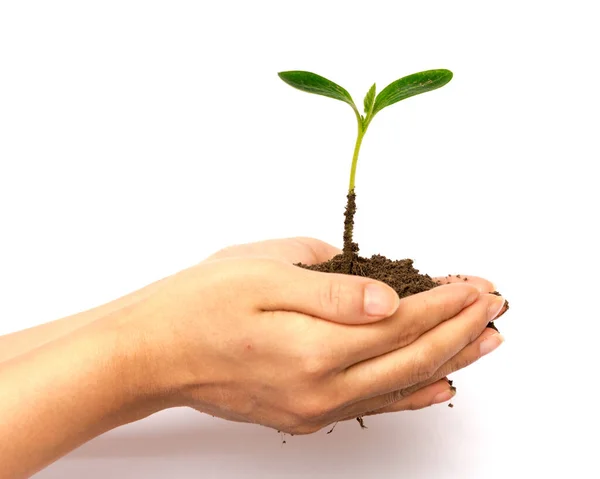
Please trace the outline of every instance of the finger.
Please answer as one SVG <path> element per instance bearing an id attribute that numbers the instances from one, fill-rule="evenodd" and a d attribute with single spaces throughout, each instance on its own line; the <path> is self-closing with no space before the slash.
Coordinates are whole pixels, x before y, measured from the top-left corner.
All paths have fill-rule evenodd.
<path id="1" fill-rule="evenodd" d="M 456 389 L 451 386 L 447 379 L 444 378 L 410 393 L 400 390 L 379 397 L 361 401 L 342 410 L 343 420 L 353 419 L 359 416 L 365 416 L 390 412 L 396 412 L 408 410 L 416 410 L 421 409 L 450 400 L 456 394 Z"/>
<path id="2" fill-rule="evenodd" d="M 405 394 L 410 394 L 436 381 L 470 365 L 499 347 L 504 342 L 504 337 L 492 329 L 488 327 L 484 331 L 474 342 L 468 345 L 436 371 L 436 373 L 428 380 L 405 389 Z"/>
<path id="3" fill-rule="evenodd" d="M 456 394 L 456 388 L 452 387 L 446 379 L 441 379 L 434 383 L 424 387 L 412 393 L 398 401 L 390 404 L 382 408 L 369 412 L 363 415 L 371 415 L 410 410 L 418 410 L 451 400 Z"/>
<path id="4" fill-rule="evenodd" d="M 366 324 L 391 316 L 397 309 L 400 301 L 396 292 L 386 284 L 369 278 L 349 275 L 317 272 L 281 263 L 272 274 L 264 274 L 262 283 L 263 295 L 261 302 L 263 311 L 287 310 L 297 312 L 335 322 L 347 324 Z"/>
<path id="5" fill-rule="evenodd" d="M 483 293 L 490 293 L 499 294 L 496 289 L 495 285 L 491 282 L 483 278 L 475 276 L 463 275 L 448 275 L 444 277 L 436 277 L 432 279 L 441 285 L 462 282 L 469 282 L 476 287 Z M 505 301 L 504 309 L 498 314 L 497 318 L 503 315 L 509 308 L 509 302 Z M 492 322 L 489 327 L 495 328 Z"/>
<path id="6" fill-rule="evenodd" d="M 355 365 L 346 370 L 345 374 L 338 376 L 343 384 L 331 384 L 338 391 L 345 391 L 349 398 L 361 398 L 366 399 L 406 388 L 428 380 L 434 376 L 438 369 L 481 334 L 489 321 L 497 315 L 504 303 L 504 299 L 498 296 L 487 294 L 479 297 L 477 301 L 454 317 L 442 323 L 420 337 L 410 345 L 382 356 L 371 359 Z"/>
<path id="7" fill-rule="evenodd" d="M 449 275 L 442 277 L 436 277 L 432 279 L 440 284 L 461 283 L 468 283 L 476 287 L 480 292 L 485 293 L 489 293 L 495 290 L 494 284 L 487 280 L 483 278 L 475 276 L 469 275 L 464 275 L 461 274 L 457 275 Z"/>
<path id="8" fill-rule="evenodd" d="M 434 288 L 428 291 L 402 298 L 396 311 L 390 318 L 358 329 L 354 328 L 347 332 L 344 343 L 353 355 L 349 357 L 355 363 L 385 354 L 403 347 L 413 342 L 419 337 L 439 324 L 452 318 L 465 308 L 474 303 L 479 297 L 480 293 L 473 285 L 463 284 L 450 284 Z"/>

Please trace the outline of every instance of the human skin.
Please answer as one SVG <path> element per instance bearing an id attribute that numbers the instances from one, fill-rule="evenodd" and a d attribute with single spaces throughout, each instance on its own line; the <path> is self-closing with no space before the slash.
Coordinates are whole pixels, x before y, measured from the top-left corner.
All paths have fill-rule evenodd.
<path id="1" fill-rule="evenodd" d="M 502 337 L 485 325 L 503 309 L 504 299 L 488 294 L 494 285 L 480 278 L 444 286 L 400 300 L 390 287 L 369 279 L 309 271 L 292 266 L 297 262 L 312 264 L 327 260 L 340 250 L 314 239 L 298 238 L 234 246 L 218 252 L 201 263 L 105 305 L 51 323 L 0 338 L 0 455 L 3 465 L 0 478 L 27 477 L 99 434 L 170 407 L 189 407 L 230 420 L 256 423 L 294 434 L 309 434 L 337 421 L 369 414 L 416 409 L 451 399 L 453 392 L 444 378 L 500 345 Z"/>

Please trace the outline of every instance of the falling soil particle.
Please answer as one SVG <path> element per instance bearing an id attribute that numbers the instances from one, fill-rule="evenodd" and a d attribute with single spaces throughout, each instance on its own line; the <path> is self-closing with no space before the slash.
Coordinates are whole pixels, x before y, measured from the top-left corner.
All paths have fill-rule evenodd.
<path id="1" fill-rule="evenodd" d="M 367 427 L 365 426 L 363 418 L 360 416 L 356 418 L 362 429 L 367 429 Z"/>

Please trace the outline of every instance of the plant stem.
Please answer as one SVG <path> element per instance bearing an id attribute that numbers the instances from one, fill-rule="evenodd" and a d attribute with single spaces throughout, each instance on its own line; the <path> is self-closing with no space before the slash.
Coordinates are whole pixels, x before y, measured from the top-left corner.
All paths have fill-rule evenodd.
<path id="1" fill-rule="evenodd" d="M 357 114 L 358 126 L 358 132 L 352 160 L 349 188 L 345 213 L 344 230 L 344 242 L 343 251 L 346 258 L 348 273 L 351 272 L 353 259 L 359 250 L 358 244 L 353 242 L 354 215 L 356 210 L 355 196 L 355 180 L 357 164 L 362 141 L 370 121 L 370 117 L 365 121 Z"/>
<path id="2" fill-rule="evenodd" d="M 355 188 L 355 180 L 357 164 L 360 150 L 363 138 L 366 131 L 366 125 L 363 127 L 362 121 L 359 121 L 358 128 L 358 132 L 355 146 L 352 161 L 350 178 L 349 187 L 349 193 L 353 192 Z"/>

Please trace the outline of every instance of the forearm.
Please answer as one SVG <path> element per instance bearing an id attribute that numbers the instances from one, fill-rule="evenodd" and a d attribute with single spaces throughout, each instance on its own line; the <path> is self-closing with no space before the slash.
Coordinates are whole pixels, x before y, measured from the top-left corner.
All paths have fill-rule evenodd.
<path id="1" fill-rule="evenodd" d="M 27 329 L 6 335 L 0 337 L 0 363 L 18 356 L 62 337 L 99 319 L 129 306 L 146 297 L 154 291 L 166 279 L 163 279 L 101 306 L 63 318 Z"/>
<path id="2" fill-rule="evenodd" d="M 128 345 L 120 329 L 109 322 L 101 321 L 0 364 L 0 479 L 27 477 L 94 437 L 116 427 L 142 418 L 162 408 L 161 397 L 150 395 L 145 376 L 153 372 L 146 370 L 143 355 L 137 354 L 134 345 Z"/>

